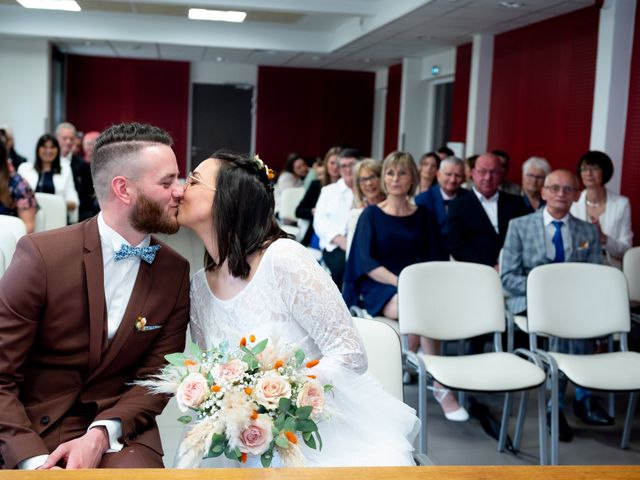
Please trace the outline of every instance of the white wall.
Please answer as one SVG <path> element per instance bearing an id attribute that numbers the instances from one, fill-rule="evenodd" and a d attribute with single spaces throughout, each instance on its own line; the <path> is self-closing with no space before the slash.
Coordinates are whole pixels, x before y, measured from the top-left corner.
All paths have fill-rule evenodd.
<path id="1" fill-rule="evenodd" d="M 434 99 L 435 85 L 448 81 L 452 81 L 455 70 L 456 49 L 451 49 L 444 52 L 420 58 L 403 58 L 402 85 L 399 142 L 398 147 L 410 152 L 417 160 L 424 153 L 434 148 L 432 136 L 433 131 Z M 440 72 L 437 76 L 432 74 L 432 66 L 440 66 Z"/>
<path id="2" fill-rule="evenodd" d="M 12 128 L 14 133 L 16 151 L 30 160 L 33 160 L 37 139 L 48 130 L 50 95 L 50 63 L 49 46 L 47 40 L 31 39 L 2 38 L 0 42 L 0 63 L 1 67 L 0 86 L 0 124 L 5 124 Z"/>
<path id="3" fill-rule="evenodd" d="M 374 104 L 371 151 L 371 157 L 376 159 L 383 160 L 384 156 L 384 140 L 386 113 L 386 103 L 388 88 L 388 70 L 387 68 L 376 71 Z"/>
<path id="4" fill-rule="evenodd" d="M 211 62 L 192 62 L 190 70 L 191 74 L 191 83 L 220 84 L 249 84 L 255 86 L 257 85 L 258 68 L 254 65 L 246 65 Z"/>

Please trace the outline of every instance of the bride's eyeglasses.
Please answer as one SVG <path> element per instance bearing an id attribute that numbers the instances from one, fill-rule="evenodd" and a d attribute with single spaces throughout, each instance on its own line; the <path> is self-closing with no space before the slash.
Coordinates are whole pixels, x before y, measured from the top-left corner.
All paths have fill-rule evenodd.
<path id="1" fill-rule="evenodd" d="M 187 188 L 198 184 L 205 186 L 213 191 L 217 191 L 217 188 L 216 188 L 193 175 L 193 172 L 189 172 L 186 179 L 186 186 Z"/>

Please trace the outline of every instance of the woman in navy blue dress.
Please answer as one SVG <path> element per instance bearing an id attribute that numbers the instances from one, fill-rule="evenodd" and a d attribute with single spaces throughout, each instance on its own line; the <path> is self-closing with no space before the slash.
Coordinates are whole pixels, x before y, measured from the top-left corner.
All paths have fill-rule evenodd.
<path id="1" fill-rule="evenodd" d="M 410 201 L 419 179 L 415 162 L 411 154 L 404 152 L 393 152 L 384 160 L 382 170 L 382 186 L 388 198 L 382 202 L 365 208 L 358 221 L 346 267 L 343 294 L 348 306 L 357 305 L 360 299 L 369 314 L 373 316 L 381 315 L 393 319 L 398 319 L 398 299 L 397 290 L 398 276 L 404 267 L 421 262 L 448 259 L 435 218 L 423 206 L 417 206 Z M 447 389 L 434 384 L 434 392 L 448 419 L 462 421 L 468 419 L 468 414 L 457 402 L 454 395 Z M 409 349 L 417 350 L 420 343 L 425 353 L 437 353 L 438 346 L 432 339 L 414 337 L 410 339 Z"/>

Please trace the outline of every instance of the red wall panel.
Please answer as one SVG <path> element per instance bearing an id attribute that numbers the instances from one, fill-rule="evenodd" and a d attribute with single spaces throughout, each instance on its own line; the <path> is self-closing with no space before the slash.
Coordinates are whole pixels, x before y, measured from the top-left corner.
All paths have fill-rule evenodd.
<path id="1" fill-rule="evenodd" d="M 513 157 L 508 177 L 519 183 L 521 179 L 521 165 L 529 157 L 533 155 L 546 157 L 553 167 L 574 169 L 578 159 L 589 148 L 596 59 L 599 12 L 598 7 L 590 7 L 502 34 L 495 37 L 488 145 L 490 150 L 499 149 L 505 150 Z"/>
<path id="2" fill-rule="evenodd" d="M 471 66 L 472 52 L 472 44 L 468 43 L 457 47 L 456 56 L 455 79 L 453 89 L 451 128 L 449 141 L 456 142 L 466 142 L 466 135 L 468 108 Z"/>
<path id="3" fill-rule="evenodd" d="M 628 112 L 623 159 L 621 193 L 629 198 L 631 203 L 632 223 L 634 231 L 634 245 L 640 245 L 640 8 L 636 7 L 636 14 L 630 80 L 628 106 Z"/>
<path id="4" fill-rule="evenodd" d="M 185 174 L 186 164 L 189 99 L 189 62 L 179 62 L 110 58 L 69 55 L 67 60 L 66 117 L 79 131 L 102 130 L 114 123 L 133 122 L 149 123 L 166 129 L 174 139 L 174 149 L 182 175 Z"/>
<path id="5" fill-rule="evenodd" d="M 281 169 L 289 152 L 296 152 L 305 157 L 322 157 L 332 145 L 342 144 L 358 148 L 365 155 L 370 155 L 372 134 L 375 73 L 368 72 L 272 67 L 259 67 L 258 74 L 256 136 L 256 152 L 270 165 Z"/>
<path id="6" fill-rule="evenodd" d="M 396 64 L 388 68 L 388 81 L 386 102 L 385 115 L 384 144 L 384 156 L 398 149 L 399 122 L 400 118 L 401 85 L 402 81 L 402 64 Z"/>

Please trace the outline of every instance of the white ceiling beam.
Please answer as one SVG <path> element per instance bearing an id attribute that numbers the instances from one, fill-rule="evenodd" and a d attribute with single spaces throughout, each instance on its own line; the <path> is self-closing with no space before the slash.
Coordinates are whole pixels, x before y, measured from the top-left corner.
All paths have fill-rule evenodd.
<path id="1" fill-rule="evenodd" d="M 292 51 L 303 51 L 325 53 L 329 42 L 330 33 L 302 31 L 289 28 L 274 28 L 245 24 L 230 24 L 222 22 L 204 22 L 165 16 L 141 15 L 85 11 L 81 13 L 50 11 L 30 10 L 0 5 L 0 34 L 8 35 L 81 40 L 108 40 L 122 42 L 156 43 L 189 46 L 201 46 L 223 48 Z"/>
<path id="2" fill-rule="evenodd" d="M 290 12 L 306 14 L 338 14 L 362 16 L 376 16 L 379 6 L 391 0 L 288 0 L 267 1 L 263 0 L 143 0 L 135 0 L 135 3 L 150 4 L 175 5 L 213 9 L 232 10 L 252 10 L 282 12 Z M 110 0 L 114 2 L 129 3 L 132 0 Z"/>

